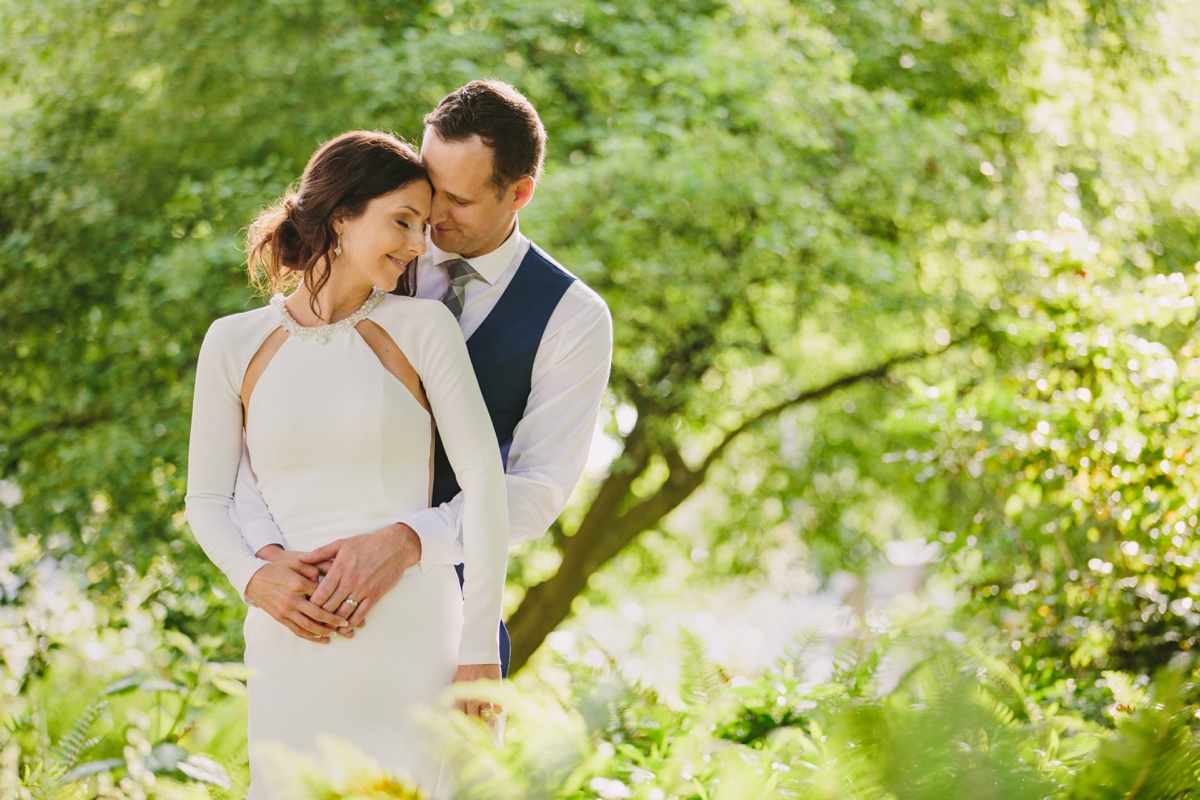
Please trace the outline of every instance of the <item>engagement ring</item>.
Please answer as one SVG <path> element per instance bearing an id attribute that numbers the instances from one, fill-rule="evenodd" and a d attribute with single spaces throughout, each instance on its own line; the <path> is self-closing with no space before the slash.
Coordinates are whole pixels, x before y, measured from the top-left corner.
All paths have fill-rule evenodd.
<path id="1" fill-rule="evenodd" d="M 354 607 L 356 607 L 360 604 L 356 601 L 351 598 L 346 598 L 345 603 L 349 604 Z"/>

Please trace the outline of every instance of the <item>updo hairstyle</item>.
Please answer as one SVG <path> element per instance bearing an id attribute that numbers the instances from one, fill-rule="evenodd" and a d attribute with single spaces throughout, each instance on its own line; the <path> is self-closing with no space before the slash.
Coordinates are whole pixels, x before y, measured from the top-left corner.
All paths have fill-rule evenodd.
<path id="1" fill-rule="evenodd" d="M 352 131 L 338 136 L 322 145 L 308 162 L 297 189 L 289 191 L 281 200 L 264 210 L 250 226 L 247 237 L 248 271 L 251 283 L 268 295 L 283 291 L 303 281 L 314 301 L 329 278 L 332 263 L 331 252 L 339 241 L 333 223 L 360 216 L 372 199 L 397 190 L 417 180 L 429 180 L 416 151 L 410 145 L 387 133 L 366 131 Z M 401 278 L 395 292 L 411 296 L 416 290 L 416 271 L 411 264 Z"/>

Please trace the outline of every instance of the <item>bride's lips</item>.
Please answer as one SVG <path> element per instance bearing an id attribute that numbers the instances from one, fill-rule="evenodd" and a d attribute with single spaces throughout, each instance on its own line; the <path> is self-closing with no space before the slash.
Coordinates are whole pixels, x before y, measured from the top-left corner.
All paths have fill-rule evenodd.
<path id="1" fill-rule="evenodd" d="M 388 255 L 387 258 L 398 268 L 402 270 L 406 268 L 407 264 L 401 261 L 392 255 Z"/>

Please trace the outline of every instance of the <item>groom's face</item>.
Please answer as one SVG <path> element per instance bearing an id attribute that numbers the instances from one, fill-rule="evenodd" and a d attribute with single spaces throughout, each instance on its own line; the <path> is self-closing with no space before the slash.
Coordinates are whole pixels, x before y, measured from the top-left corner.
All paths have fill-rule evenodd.
<path id="1" fill-rule="evenodd" d="M 434 194 L 430 222 L 432 242 L 441 250 L 467 257 L 483 255 L 496 249 L 510 234 L 517 209 L 527 201 L 520 198 L 520 181 L 499 193 L 492 181 L 492 152 L 477 135 L 463 141 L 445 142 L 431 128 L 427 128 L 423 139 L 422 157 L 434 187 Z"/>

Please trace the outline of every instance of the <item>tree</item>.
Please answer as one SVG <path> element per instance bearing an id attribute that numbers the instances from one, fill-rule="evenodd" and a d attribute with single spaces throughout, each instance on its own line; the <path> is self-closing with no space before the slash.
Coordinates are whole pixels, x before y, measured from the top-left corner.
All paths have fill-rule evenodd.
<path id="1" fill-rule="evenodd" d="M 543 543 L 517 555 L 514 586 L 530 588 L 511 620 L 518 666 L 569 613 L 589 578 L 652 532 L 721 552 L 722 569 L 753 569 L 778 540 L 802 539 L 823 566 L 862 569 L 887 539 L 967 532 L 1007 555 L 1012 530 L 978 511 L 1025 489 L 999 480 L 1015 462 L 986 459 L 986 492 L 970 468 L 929 470 L 955 461 L 963 442 L 945 433 L 957 413 L 1009 420 L 1016 375 L 1050 351 L 1026 321 L 1054 322 L 1064 348 L 1086 323 L 1063 293 L 1042 301 L 1066 274 L 1097 265 L 1049 255 L 1077 223 L 1101 249 L 1105 286 L 1135 285 L 1145 271 L 1179 272 L 1197 245 L 1187 103 L 1194 52 L 1195 14 L 1183 4 L 986 4 L 722 2 L 585 4 L 569 10 L 548 2 L 393 4 L 346 0 L 244 6 L 90 1 L 67 13 L 45 6 L 0 11 L 13 56 L 0 74 L 7 151 L 0 175 L 1 301 L 0 476 L 25 494 L 11 514 L 18 529 L 43 532 L 59 550 L 85 553 L 100 583 L 163 556 L 177 563 L 179 579 L 160 596 L 175 624 L 236 608 L 186 535 L 180 515 L 191 365 L 209 320 L 247 306 L 237 251 L 239 229 L 295 176 L 316 143 L 350 127 L 381 127 L 417 134 L 421 113 L 451 88 L 482 74 L 511 79 L 536 102 L 551 133 L 550 168 L 522 227 L 604 295 L 615 313 L 617 344 L 608 411 L 621 454 Z M 672 514 L 688 501 L 717 509 L 699 531 Z M 1153 181 L 1137 167 L 1150 157 L 1160 167 Z"/>

